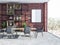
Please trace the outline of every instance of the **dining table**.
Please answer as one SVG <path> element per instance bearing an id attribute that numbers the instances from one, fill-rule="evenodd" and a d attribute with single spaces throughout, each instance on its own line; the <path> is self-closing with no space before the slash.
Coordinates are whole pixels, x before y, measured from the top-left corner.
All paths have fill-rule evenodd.
<path id="1" fill-rule="evenodd" d="M 13 28 L 16 33 L 16 36 L 18 32 L 24 32 L 24 28 Z M 36 32 L 37 28 L 31 28 L 31 31 Z"/>

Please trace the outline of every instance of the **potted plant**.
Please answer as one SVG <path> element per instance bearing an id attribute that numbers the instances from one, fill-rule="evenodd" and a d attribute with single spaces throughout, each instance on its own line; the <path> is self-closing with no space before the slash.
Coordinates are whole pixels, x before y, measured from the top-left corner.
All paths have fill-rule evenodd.
<path id="1" fill-rule="evenodd" d="M 26 22 L 22 22 L 24 23 L 22 24 L 25 29 L 27 25 L 26 26 Z"/>
<path id="2" fill-rule="evenodd" d="M 7 27 L 7 23 L 6 22 L 2 22 L 2 28 L 6 28 Z"/>

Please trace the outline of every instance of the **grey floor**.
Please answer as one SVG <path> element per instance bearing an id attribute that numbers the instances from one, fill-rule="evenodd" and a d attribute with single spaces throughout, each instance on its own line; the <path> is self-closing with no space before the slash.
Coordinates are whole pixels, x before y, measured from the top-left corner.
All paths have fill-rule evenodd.
<path id="1" fill-rule="evenodd" d="M 33 34 L 31 38 L 27 37 L 25 37 L 19 36 L 18 39 L 0 39 L 0 45 L 60 45 L 60 38 L 57 37 L 50 33 L 46 32 L 44 32 L 43 38 L 41 34 L 42 33 L 38 33 L 38 35 L 36 39 Z"/>

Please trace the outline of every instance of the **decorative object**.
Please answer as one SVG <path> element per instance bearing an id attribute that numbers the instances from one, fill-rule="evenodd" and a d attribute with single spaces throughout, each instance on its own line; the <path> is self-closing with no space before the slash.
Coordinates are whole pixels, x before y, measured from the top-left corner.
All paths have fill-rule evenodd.
<path id="1" fill-rule="evenodd" d="M 13 15 L 14 13 L 14 11 L 12 10 L 8 10 L 7 14 L 8 12 L 8 15 Z"/>
<path id="2" fill-rule="evenodd" d="M 13 19 L 12 15 L 11 17 L 10 15 L 9 19 Z"/>
<path id="3" fill-rule="evenodd" d="M 21 20 L 21 16 L 15 16 L 14 19 L 16 21 L 20 21 Z"/>
<path id="4" fill-rule="evenodd" d="M 8 21 L 8 25 L 11 26 L 13 26 L 14 22 L 13 24 L 13 21 Z"/>
<path id="5" fill-rule="evenodd" d="M 30 16 L 28 16 L 28 19 L 30 19 Z"/>
<path id="6" fill-rule="evenodd" d="M 21 4 L 15 4 L 15 9 L 21 9 Z"/>
<path id="7" fill-rule="evenodd" d="M 13 9 L 14 8 L 13 4 L 8 4 L 8 9 Z"/>

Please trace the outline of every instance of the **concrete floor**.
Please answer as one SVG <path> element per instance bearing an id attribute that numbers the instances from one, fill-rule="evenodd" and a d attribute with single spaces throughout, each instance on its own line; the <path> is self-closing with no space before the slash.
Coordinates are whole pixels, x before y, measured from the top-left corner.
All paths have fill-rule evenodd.
<path id="1" fill-rule="evenodd" d="M 49 32 L 59 37 L 60 37 L 60 30 L 48 30 L 48 32 Z"/>
<path id="2" fill-rule="evenodd" d="M 0 45 L 60 45 L 60 38 L 57 37 L 50 33 L 46 32 L 44 32 L 43 38 L 41 34 L 42 33 L 38 33 L 38 37 L 36 38 L 32 35 L 31 39 L 28 37 L 22 37 L 20 35 L 18 39 L 0 39 Z"/>

